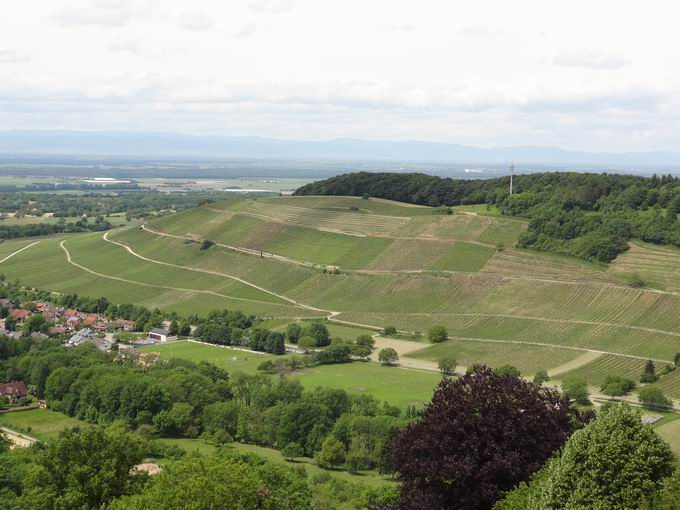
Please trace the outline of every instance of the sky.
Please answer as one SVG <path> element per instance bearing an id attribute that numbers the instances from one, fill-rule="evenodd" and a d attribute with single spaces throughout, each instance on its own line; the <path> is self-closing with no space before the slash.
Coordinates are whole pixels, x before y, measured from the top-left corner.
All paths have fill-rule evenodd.
<path id="1" fill-rule="evenodd" d="M 319 140 L 344 137 L 393 140 L 425 140 L 487 147 L 522 145 L 554 146 L 572 150 L 615 151 L 677 150 L 680 145 L 680 29 L 680 3 L 670 0 L 560 0 L 190 0 L 25 0 L 5 3 L 0 21 L 0 129 L 43 129 L 163 131 L 197 134 L 250 135 L 287 139 Z"/>

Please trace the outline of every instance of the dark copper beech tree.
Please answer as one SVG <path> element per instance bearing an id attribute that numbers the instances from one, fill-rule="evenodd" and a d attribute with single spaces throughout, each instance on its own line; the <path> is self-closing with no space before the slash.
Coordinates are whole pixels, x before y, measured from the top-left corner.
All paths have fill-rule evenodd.
<path id="1" fill-rule="evenodd" d="M 430 404 L 424 409 L 419 420 L 412 423 L 396 438 L 393 449 L 394 462 L 403 482 L 398 506 L 399 510 L 440 509 L 471 510 L 489 509 L 504 491 L 510 490 L 519 482 L 528 480 L 533 473 L 540 469 L 553 452 L 562 446 L 574 431 L 585 423 L 591 416 L 572 409 L 567 400 L 554 390 L 544 388 L 512 375 L 500 375 L 485 367 L 481 367 L 459 379 L 443 379 L 437 389 Z"/>

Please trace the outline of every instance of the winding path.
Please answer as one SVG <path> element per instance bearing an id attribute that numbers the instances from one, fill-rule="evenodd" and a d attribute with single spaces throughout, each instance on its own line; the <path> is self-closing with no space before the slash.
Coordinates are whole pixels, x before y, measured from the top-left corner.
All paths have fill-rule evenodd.
<path id="1" fill-rule="evenodd" d="M 36 241 L 32 243 L 25 246 L 6 256 L 2 259 L 1 258 L 0 263 L 2 263 L 8 260 L 16 255 L 21 252 L 27 249 L 40 243 L 40 241 Z"/>
<path id="2" fill-rule="evenodd" d="M 154 284 L 147 283 L 104 274 L 97 272 L 78 263 L 73 260 L 69 251 L 65 245 L 65 239 L 58 244 L 64 252 L 68 263 L 82 270 L 99 277 L 103 278 L 141 286 L 151 288 L 156 288 L 166 290 L 203 294 L 241 301 L 252 302 L 262 304 L 270 304 L 277 305 L 273 303 L 223 294 L 213 291 Z"/>

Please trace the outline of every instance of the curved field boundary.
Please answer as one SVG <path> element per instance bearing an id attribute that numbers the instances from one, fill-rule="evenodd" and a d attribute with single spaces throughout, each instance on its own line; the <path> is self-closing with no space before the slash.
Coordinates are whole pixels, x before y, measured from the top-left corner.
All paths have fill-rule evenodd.
<path id="1" fill-rule="evenodd" d="M 104 274 L 97 272 L 78 263 L 73 260 L 69 251 L 64 244 L 65 240 L 63 240 L 58 244 L 64 252 L 68 263 L 82 270 L 99 277 L 145 287 L 184 292 L 209 295 L 240 301 L 271 305 L 277 304 L 252 299 L 233 296 L 219 293 L 214 291 L 162 285 L 147 283 Z"/>
<path id="2" fill-rule="evenodd" d="M 40 243 L 40 241 L 36 241 L 32 243 L 23 247 L 8 255 L 3 258 L 0 262 L 1 263 L 5 262 L 19 253 L 39 243 Z"/>
<path id="3" fill-rule="evenodd" d="M 311 310 L 326 313 L 332 313 L 332 312 L 301 303 L 292 299 L 259 286 L 235 276 L 224 273 L 175 264 L 170 263 L 148 258 L 135 252 L 132 248 L 122 243 L 112 240 L 108 238 L 108 231 L 101 237 L 106 241 L 124 248 L 128 253 L 145 261 L 170 267 L 228 278 L 278 298 L 296 306 L 299 306 Z M 215 293 L 211 291 L 203 291 L 209 292 Z"/>
<path id="4" fill-rule="evenodd" d="M 610 327 L 661 334 L 680 337 L 680 332 L 651 328 L 640 326 L 628 325 L 611 322 L 594 321 L 574 319 L 567 319 L 519 315 L 486 313 L 472 313 L 448 313 L 445 315 L 456 317 L 489 318 L 522 319 L 526 320 L 552 323 L 575 324 Z M 431 315 L 430 313 L 420 312 L 414 312 L 407 315 L 423 315 L 427 316 Z"/>
<path id="5" fill-rule="evenodd" d="M 232 251 L 262 258 L 271 258 L 283 262 L 310 268 L 321 268 L 321 265 L 289 258 L 284 256 L 262 251 L 215 242 L 215 245 Z M 201 243 L 202 239 L 190 236 L 175 235 L 149 228 L 145 223 L 140 227 L 145 231 L 155 235 L 183 240 L 189 240 Z"/>
<path id="6" fill-rule="evenodd" d="M 551 378 L 567 372 L 581 367 L 597 359 L 603 355 L 602 353 L 587 351 L 587 352 L 573 360 L 548 370 L 547 373 Z"/>
<path id="7" fill-rule="evenodd" d="M 664 359 L 660 359 L 608 351 L 595 350 L 579 347 L 561 345 L 539 342 L 516 340 L 506 340 L 490 339 L 463 337 L 449 336 L 448 340 L 455 340 L 474 341 L 488 343 L 500 343 L 535 346 L 547 347 L 565 349 L 577 351 L 595 353 L 601 355 L 609 355 L 641 360 L 643 361 L 650 360 L 661 363 L 669 363 L 671 360 Z"/>

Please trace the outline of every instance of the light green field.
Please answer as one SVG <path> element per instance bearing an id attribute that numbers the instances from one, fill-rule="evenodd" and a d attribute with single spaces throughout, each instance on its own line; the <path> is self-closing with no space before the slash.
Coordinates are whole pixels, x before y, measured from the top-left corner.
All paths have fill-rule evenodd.
<path id="1" fill-rule="evenodd" d="M 557 367 L 575 359 L 580 356 L 583 352 L 567 349 L 535 346 L 529 349 L 522 345 L 456 340 L 448 340 L 408 354 L 409 358 L 437 361 L 446 357 L 452 357 L 456 360 L 458 365 L 469 366 L 476 364 L 485 364 L 494 368 L 504 365 L 511 365 L 517 367 L 523 375 L 528 376 L 541 369 L 546 370 Z"/>
<path id="2" fill-rule="evenodd" d="M 208 361 L 229 371 L 239 371 L 247 373 L 256 373 L 259 364 L 269 359 L 274 359 L 275 356 L 263 353 L 259 354 L 219 346 L 202 344 L 188 341 L 179 341 L 175 342 L 143 346 L 138 349 L 145 352 L 159 352 L 161 360 L 169 360 L 174 358 L 185 359 L 195 362 Z"/>
<path id="3" fill-rule="evenodd" d="M 83 426 L 84 422 L 57 412 L 52 411 L 45 409 L 32 409 L 34 410 L 20 411 L 0 414 L 0 425 L 18 432 L 20 432 L 45 442 L 56 438 L 61 430 L 68 427 L 77 426 Z"/>
<path id="4" fill-rule="evenodd" d="M 409 405 L 420 405 L 429 400 L 435 387 L 442 378 L 438 373 L 391 367 L 384 367 L 377 364 L 365 362 L 354 362 L 340 365 L 322 365 L 298 372 L 291 376 L 299 379 L 302 385 L 309 390 L 318 386 L 342 389 L 354 394 L 371 394 L 377 398 L 401 407 Z M 161 359 L 182 358 L 197 362 L 204 360 L 209 361 L 230 371 L 241 371 L 247 373 L 256 373 L 258 364 L 268 359 L 282 358 L 264 354 L 260 355 L 216 346 L 181 341 L 172 343 L 145 346 L 139 350 L 161 352 Z"/>
<path id="5" fill-rule="evenodd" d="M 495 248 L 466 242 L 457 242 L 440 258 L 431 266 L 432 269 L 468 272 L 479 272 L 489 260 L 493 257 L 496 252 Z"/>
<path id="6" fill-rule="evenodd" d="M 669 443 L 676 455 L 680 455 L 680 419 L 675 419 L 675 420 L 664 423 L 657 427 L 655 427 L 656 432 Z"/>
<path id="7" fill-rule="evenodd" d="M 475 204 L 471 205 L 463 205 L 454 207 L 454 212 L 465 212 L 477 214 L 482 215 L 497 216 L 501 216 L 501 210 L 494 206 L 482 204 Z"/>

